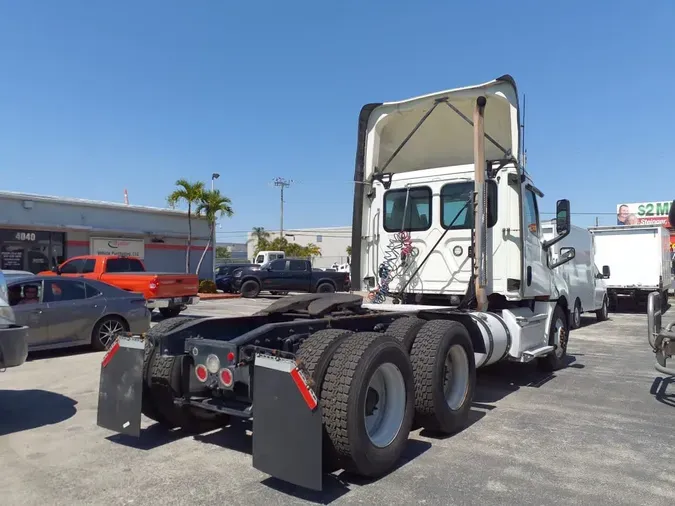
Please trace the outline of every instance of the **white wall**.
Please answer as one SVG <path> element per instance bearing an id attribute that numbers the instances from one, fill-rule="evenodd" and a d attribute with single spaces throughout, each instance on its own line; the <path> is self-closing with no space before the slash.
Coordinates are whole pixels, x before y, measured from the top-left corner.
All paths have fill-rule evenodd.
<path id="1" fill-rule="evenodd" d="M 284 229 L 284 235 L 289 242 L 305 246 L 310 243 L 317 245 L 321 250 L 322 256 L 313 258 L 313 266 L 321 268 L 330 267 L 335 263 L 346 263 L 348 259 L 346 249 L 351 243 L 351 227 L 327 227 L 325 228 L 297 229 Z M 247 253 L 249 260 L 253 258 L 256 245 L 252 233 L 248 233 L 248 240 Z M 269 230 L 270 236 L 270 240 L 279 237 L 279 231 L 273 231 Z"/>

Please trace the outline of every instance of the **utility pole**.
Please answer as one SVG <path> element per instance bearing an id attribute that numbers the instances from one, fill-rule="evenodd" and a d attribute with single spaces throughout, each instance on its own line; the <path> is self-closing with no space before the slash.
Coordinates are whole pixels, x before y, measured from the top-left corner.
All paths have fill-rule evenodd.
<path id="1" fill-rule="evenodd" d="M 281 177 L 276 177 L 273 181 L 274 186 L 280 187 L 280 238 L 283 238 L 284 222 L 284 189 L 292 184 L 294 180 L 287 180 Z"/>

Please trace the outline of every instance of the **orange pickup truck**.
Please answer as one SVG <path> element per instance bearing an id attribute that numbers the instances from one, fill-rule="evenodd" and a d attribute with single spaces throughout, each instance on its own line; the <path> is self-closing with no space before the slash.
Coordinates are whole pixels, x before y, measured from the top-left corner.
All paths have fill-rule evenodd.
<path id="1" fill-rule="evenodd" d="M 118 256 L 91 255 L 85 256 L 72 257 L 51 271 L 40 272 L 40 275 L 56 275 L 72 277 L 83 277 L 101 281 L 127 291 L 142 293 L 147 301 L 147 307 L 151 310 L 157 308 L 164 317 L 175 317 L 188 305 L 196 304 L 200 301 L 198 295 L 199 281 L 197 275 L 188 274 L 147 272 L 143 263 L 140 259 Z"/>

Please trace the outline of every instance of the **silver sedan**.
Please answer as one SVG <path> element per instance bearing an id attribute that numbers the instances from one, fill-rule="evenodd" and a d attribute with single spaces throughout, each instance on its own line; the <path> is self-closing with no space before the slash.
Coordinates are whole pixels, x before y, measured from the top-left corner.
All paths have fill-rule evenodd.
<path id="1" fill-rule="evenodd" d="M 92 344 L 93 348 L 100 351 L 108 349 L 113 343 L 117 332 L 128 331 L 137 334 L 149 331 L 151 315 L 142 294 L 125 291 L 98 281 L 81 278 L 66 278 L 50 276 L 28 276 L 24 278 L 13 279 L 8 282 L 8 299 L 14 311 L 16 324 L 29 326 L 28 351 Z"/>

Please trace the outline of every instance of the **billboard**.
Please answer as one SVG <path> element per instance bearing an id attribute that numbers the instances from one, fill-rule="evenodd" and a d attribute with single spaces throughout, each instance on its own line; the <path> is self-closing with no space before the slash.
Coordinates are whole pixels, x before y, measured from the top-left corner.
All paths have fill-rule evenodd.
<path id="1" fill-rule="evenodd" d="M 672 201 L 652 201 L 654 202 L 631 203 L 621 204 L 617 205 L 617 225 L 664 225 L 672 228 L 668 221 L 668 215 Z"/>
<path id="2" fill-rule="evenodd" d="M 140 259 L 144 259 L 144 239 L 102 238 L 99 237 L 90 239 L 90 251 L 92 255 L 115 255 L 132 257 Z"/>

